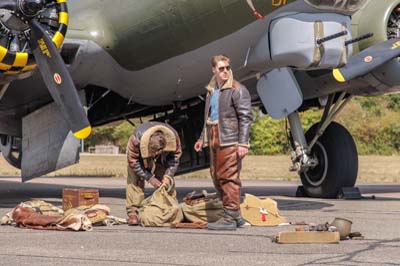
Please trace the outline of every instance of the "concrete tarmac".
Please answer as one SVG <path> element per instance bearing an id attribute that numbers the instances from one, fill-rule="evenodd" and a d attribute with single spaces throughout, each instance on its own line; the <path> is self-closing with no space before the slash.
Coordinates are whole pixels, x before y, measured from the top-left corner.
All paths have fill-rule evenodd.
<path id="1" fill-rule="evenodd" d="M 289 221 L 301 221 L 319 223 L 331 222 L 335 217 L 347 218 L 353 221 L 352 231 L 359 231 L 365 236 L 365 240 L 348 240 L 335 244 L 278 244 L 270 242 L 274 235 L 281 231 L 293 231 L 295 226 L 271 227 L 252 227 L 230 232 L 187 229 L 153 228 L 135 227 L 124 225 L 105 227 L 96 227 L 90 232 L 61 232 L 21 229 L 10 226 L 1 226 L 0 265 L 193 265 L 230 265 L 400 265 L 400 184 L 357 184 L 365 198 L 360 200 L 335 200 L 300 198 L 294 197 L 298 183 L 261 180 L 243 180 L 243 193 L 249 193 L 260 196 L 268 196 L 277 201 L 281 213 Z M 22 185 L 17 177 L 5 177 L 0 179 L 0 216 L 4 215 L 19 203 L 34 198 L 45 200 L 60 206 L 62 202 L 61 197 L 63 188 L 100 188 L 100 203 L 110 206 L 113 216 L 125 217 L 125 180 L 116 178 L 38 178 Z M 178 198 L 195 189 L 213 191 L 211 180 L 181 180 L 177 179 Z M 146 193 L 150 193 L 153 189 L 147 188 Z M 375 199 L 370 198 L 375 194 Z"/>

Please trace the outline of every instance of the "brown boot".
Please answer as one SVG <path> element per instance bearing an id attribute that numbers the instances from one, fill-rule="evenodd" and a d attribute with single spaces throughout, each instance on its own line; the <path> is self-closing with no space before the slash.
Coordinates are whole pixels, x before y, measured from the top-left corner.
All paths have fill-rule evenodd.
<path id="1" fill-rule="evenodd" d="M 136 226 L 140 224 L 140 220 L 138 216 L 134 214 L 132 214 L 128 216 L 128 225 L 132 226 Z"/>

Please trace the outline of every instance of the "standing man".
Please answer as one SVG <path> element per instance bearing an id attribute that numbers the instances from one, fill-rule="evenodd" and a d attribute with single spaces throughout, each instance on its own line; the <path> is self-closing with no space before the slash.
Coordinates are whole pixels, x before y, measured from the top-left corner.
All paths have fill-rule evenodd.
<path id="1" fill-rule="evenodd" d="M 146 122 L 139 125 L 134 131 L 128 142 L 127 149 L 128 171 L 126 194 L 126 207 L 129 225 L 139 225 L 140 221 L 138 215 L 138 211 L 144 198 L 144 186 L 146 181 L 155 188 L 157 188 L 164 184 L 168 186 L 172 186 L 169 193 L 176 198 L 176 193 L 173 179 L 178 167 L 180 158 L 182 153 L 180 141 L 178 134 L 173 128 L 166 124 L 158 122 Z"/>
<path id="2" fill-rule="evenodd" d="M 199 139 L 195 144 L 194 148 L 197 152 L 201 151 L 203 147 L 209 146 L 210 150 L 210 170 L 214 185 L 223 202 L 224 213 L 224 217 L 214 223 L 208 223 L 208 229 L 213 230 L 236 230 L 237 227 L 243 227 L 246 223 L 241 216 L 240 207 L 240 199 L 241 181 L 239 177 L 241 168 L 241 161 L 247 155 L 249 147 L 249 139 L 250 127 L 252 120 L 251 99 L 248 90 L 242 85 L 233 79 L 233 75 L 230 65 L 230 59 L 223 55 L 213 56 L 211 61 L 213 76 L 207 88 L 208 91 L 205 106 L 205 124 L 201 135 Z"/>

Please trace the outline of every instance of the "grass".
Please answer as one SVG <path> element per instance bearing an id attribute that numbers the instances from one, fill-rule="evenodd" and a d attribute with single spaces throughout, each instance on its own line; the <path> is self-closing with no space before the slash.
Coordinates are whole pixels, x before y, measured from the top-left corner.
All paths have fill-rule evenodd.
<path id="1" fill-rule="evenodd" d="M 117 177 L 126 177 L 126 155 L 99 155 L 81 154 L 80 158 L 80 163 L 75 165 L 70 166 L 52 173 L 47 174 L 47 176 L 94 176 L 99 177 L 103 176 L 108 177 L 108 176 Z M 11 176 L 20 175 L 20 170 L 17 169 L 11 166 L 6 162 L 2 156 L 0 156 L 0 175 L 5 176 Z"/>
<path id="2" fill-rule="evenodd" d="M 242 164 L 241 179 L 265 179 L 288 180 L 294 180 L 298 178 L 296 173 L 293 173 L 288 170 L 291 162 L 289 156 L 246 156 Z M 208 169 L 203 170 L 187 174 L 182 176 L 184 178 L 209 178 L 210 174 Z"/>
<path id="3" fill-rule="evenodd" d="M 79 164 L 71 166 L 49 174 L 46 176 L 91 176 L 104 177 L 109 176 L 122 178 L 126 177 L 126 155 L 99 155 L 81 154 L 81 159 Z M 244 161 L 241 176 L 242 179 L 264 179 L 287 180 L 298 180 L 297 173 L 289 172 L 290 160 L 289 156 L 247 156 Z M 358 181 L 365 182 L 400 182 L 400 156 L 359 156 L 359 174 Z M 0 155 L 0 176 L 16 176 L 20 175 L 20 170 L 10 166 Z M 179 178 L 209 178 L 209 170 L 207 169 L 179 176 Z"/>

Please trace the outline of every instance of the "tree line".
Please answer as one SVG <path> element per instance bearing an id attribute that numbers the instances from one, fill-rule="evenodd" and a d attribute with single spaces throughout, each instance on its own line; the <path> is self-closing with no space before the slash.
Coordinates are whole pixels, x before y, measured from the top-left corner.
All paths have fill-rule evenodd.
<path id="1" fill-rule="evenodd" d="M 352 135 L 356 143 L 359 154 L 364 155 L 374 154 L 377 155 L 395 155 L 400 153 L 400 94 L 394 94 L 376 97 L 355 97 L 344 109 L 335 120 L 347 128 Z M 271 155 L 286 154 L 290 152 L 289 129 L 288 123 L 286 119 L 275 120 L 267 115 L 263 115 L 256 107 L 253 112 L 255 119 L 251 129 L 251 154 L 256 155 Z M 90 146 L 105 144 L 110 144 L 119 146 L 121 152 L 125 152 L 127 142 L 134 129 L 130 123 L 123 121 L 95 128 L 90 138 L 85 141 L 85 151 Z M 315 123 L 319 121 L 322 115 L 322 110 L 312 109 L 300 114 L 303 126 L 305 131 Z"/>

